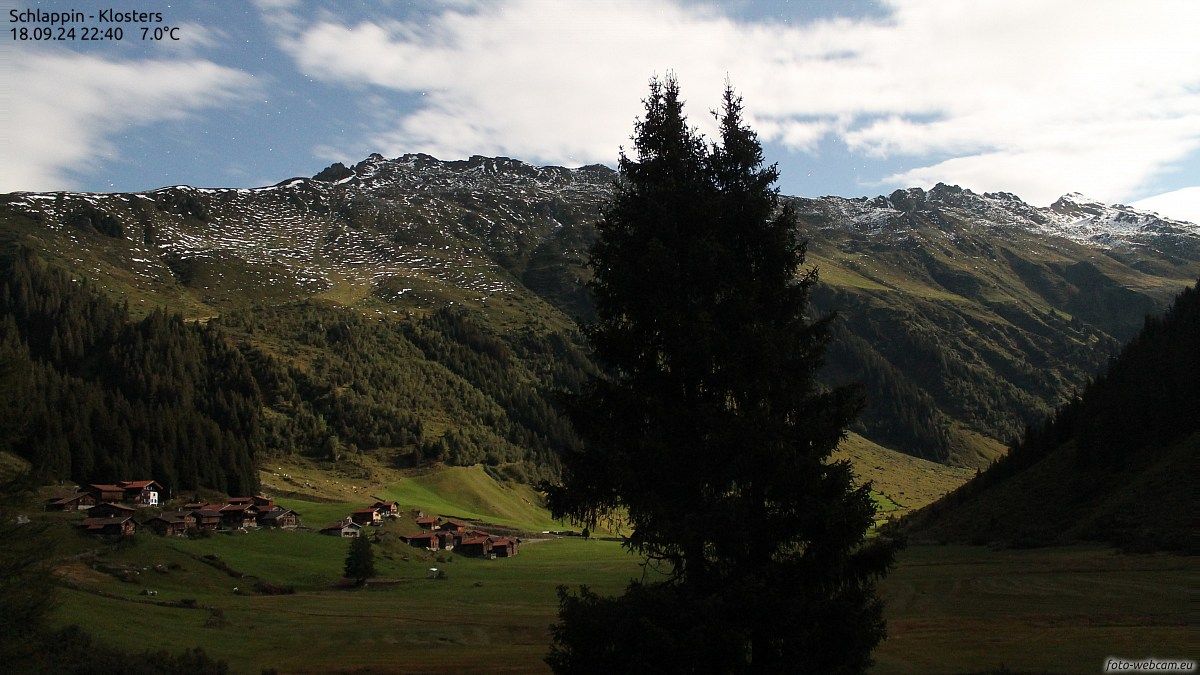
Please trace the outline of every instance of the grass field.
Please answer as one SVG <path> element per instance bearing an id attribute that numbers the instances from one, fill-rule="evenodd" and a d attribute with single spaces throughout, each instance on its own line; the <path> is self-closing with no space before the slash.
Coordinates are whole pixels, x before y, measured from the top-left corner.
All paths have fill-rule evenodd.
<path id="1" fill-rule="evenodd" d="M 272 666 L 284 672 L 321 672 L 362 669 L 378 672 L 480 671 L 539 672 L 555 613 L 555 586 L 587 584 L 604 593 L 615 593 L 644 570 L 615 542 L 568 538 L 527 544 L 515 559 L 488 561 L 458 557 L 441 564 L 414 550 L 383 547 L 378 571 L 390 583 L 358 590 L 335 590 L 346 541 L 309 533 L 257 532 L 189 541 L 140 535 L 135 545 L 103 555 L 104 561 L 144 566 L 140 583 L 125 583 L 77 563 L 61 570 L 74 584 L 115 597 L 64 589 L 57 617 L 61 623 L 78 623 L 123 647 L 180 649 L 198 644 L 244 673 Z M 1195 559 L 1160 555 L 1125 555 L 1094 547 L 994 552 L 985 548 L 921 546 L 905 552 L 897 569 L 884 584 L 890 638 L 876 651 L 878 673 L 963 673 L 1008 668 L 1017 672 L 1096 672 L 1104 656 L 1193 656 L 1197 617 L 1187 598 L 1200 581 Z M 295 595 L 237 595 L 232 589 L 250 584 L 203 563 L 188 554 L 216 553 L 231 568 L 280 584 L 296 584 Z M 158 601 L 196 600 L 199 610 L 138 604 L 142 588 L 155 588 Z M 425 578 L 430 564 L 449 571 L 446 581 Z M 173 563 L 181 568 L 159 574 L 152 566 Z"/>
<path id="2" fill-rule="evenodd" d="M 892 576 L 883 585 L 889 637 L 876 652 L 877 673 L 952 673 L 993 672 L 1005 667 L 1013 672 L 1100 673 L 1105 656 L 1179 658 L 1196 658 L 1198 615 L 1194 602 L 1195 590 L 1200 583 L 1200 563 L 1193 557 L 1166 555 L 1129 555 L 1098 547 L 995 551 L 980 547 L 918 546 L 905 552 Z"/>
<path id="3" fill-rule="evenodd" d="M 123 648 L 177 650 L 198 645 L 242 673 L 277 667 L 282 672 L 544 672 L 550 625 L 556 618 L 556 586 L 585 584 L 602 593 L 619 593 L 629 580 L 650 574 L 616 542 L 573 537 L 527 542 L 516 558 L 487 561 L 408 548 L 394 536 L 412 526 L 407 517 L 371 532 L 382 535 L 375 548 L 379 582 L 354 591 L 338 588 L 347 541 L 304 531 L 261 531 L 190 540 L 139 534 L 133 541 L 111 546 L 77 534 L 66 525 L 79 514 L 43 514 L 64 558 L 57 571 L 65 581 L 55 619 L 61 624 L 77 623 Z M 1096 672 L 1105 656 L 1192 657 L 1197 615 L 1187 598 L 1200 583 L 1200 567 L 1193 558 L 1161 555 L 1124 555 L 1100 547 L 994 551 L 979 547 L 916 546 L 902 553 L 899 565 L 883 585 L 890 636 L 876 651 L 878 673 L 970 673 L 1008 668 L 1015 672 Z M 340 515 L 365 492 L 377 492 L 430 513 L 446 512 L 533 530 L 553 522 L 521 487 L 494 481 L 479 468 L 446 470 L 423 476 L 402 476 L 392 485 L 372 484 L 388 472 L 358 475 L 312 474 L 304 467 L 278 467 L 314 493 L 311 497 L 346 501 L 287 500 L 309 519 Z M 881 507 L 894 510 L 917 504 L 940 478 L 928 476 L 917 462 L 874 494 Z M 265 595 L 252 592 L 256 579 L 295 589 L 294 595 Z M 843 451 L 884 460 L 875 448 L 853 443 Z M 107 568 L 140 570 L 135 582 L 118 580 Z M 201 560 L 213 554 L 240 578 Z M 446 570 L 445 580 L 427 578 L 430 566 Z M 92 549 L 97 557 L 66 558 Z M 154 597 L 140 595 L 144 588 L 158 591 Z"/>
<path id="4" fill-rule="evenodd" d="M 127 648 L 162 647 L 180 649 L 199 644 L 216 657 L 227 660 L 237 672 L 256 672 L 270 666 L 285 672 L 321 672 L 361 668 L 389 672 L 427 672 L 435 670 L 484 669 L 495 672 L 540 670 L 556 608 L 555 589 L 559 583 L 586 583 L 603 592 L 614 593 L 642 572 L 635 559 L 614 542 L 570 538 L 525 545 L 516 558 L 492 561 L 453 557 L 452 562 L 439 563 L 410 548 L 407 561 L 396 555 L 380 558 L 378 572 L 391 583 L 354 590 L 335 590 L 347 542 L 304 532 L 257 533 L 191 541 L 165 540 L 140 534 L 136 546 L 104 558 L 151 568 L 138 583 L 126 583 L 79 565 L 64 571 L 76 584 L 114 594 L 111 598 L 70 589 L 64 592 L 58 616 L 61 623 L 78 623 Z M 191 558 L 188 553 L 216 552 L 231 568 L 281 584 L 297 584 L 295 595 L 235 595 L 234 587 L 247 588 L 250 584 Z M 142 588 L 154 588 L 157 601 L 196 600 L 201 609 L 170 608 L 135 603 Z M 428 579 L 425 572 L 431 564 L 449 571 L 447 580 Z M 152 566 L 173 563 L 182 569 L 159 573 Z"/>

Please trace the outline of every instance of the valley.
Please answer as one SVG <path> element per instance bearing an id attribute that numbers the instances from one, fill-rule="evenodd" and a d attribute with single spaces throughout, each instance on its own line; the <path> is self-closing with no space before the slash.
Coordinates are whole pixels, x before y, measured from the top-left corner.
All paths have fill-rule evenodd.
<path id="1" fill-rule="evenodd" d="M 502 157 L 446 162 L 424 155 L 375 157 L 259 189 L 166 188 L 139 194 L 17 193 L 0 197 L 0 304 L 11 319 L 0 325 L 5 392 L 0 423 L 0 473 L 31 470 L 44 485 L 153 476 L 177 494 L 213 499 L 261 491 L 301 516 L 302 529 L 162 538 L 146 530 L 115 544 L 83 535 L 70 525 L 80 514 L 42 512 L 37 498 L 19 505 L 54 546 L 55 626 L 77 624 L 107 644 L 133 651 L 200 647 L 238 672 L 411 672 L 446 671 L 542 672 L 560 585 L 586 585 L 605 595 L 657 573 L 621 547 L 622 522 L 606 522 L 587 538 L 545 534 L 578 527 L 552 519 L 537 484 L 557 476 L 561 456 L 580 442 L 555 405 L 595 373 L 580 330 L 593 316 L 585 257 L 614 177 L 605 167 L 535 167 Z M 798 232 L 809 241 L 807 262 L 821 272 L 812 299 L 816 315 L 837 311 L 823 383 L 863 382 L 868 406 L 832 458 L 849 462 L 859 483 L 870 481 L 876 516 L 872 537 L 937 516 L 936 503 L 1003 456 L 1024 430 L 1076 395 L 1153 313 L 1161 312 L 1200 269 L 1200 234 L 1195 226 L 1071 195 L 1042 210 L 1005 194 L 983 194 L 943 185 L 868 199 L 796 198 Z M 1163 654 L 1185 654 L 1194 618 L 1182 600 L 1198 580 L 1193 558 L 1077 543 L 1045 549 L 1046 530 L 1073 527 L 1074 513 L 1041 523 L 1042 506 L 1030 492 L 1078 487 L 1091 476 L 1052 456 L 1023 483 L 987 494 L 952 519 L 917 533 L 882 586 L 890 637 L 875 651 L 875 672 L 1092 672 L 1109 655 L 1139 656 L 1147 643 Z M 416 511 L 521 535 L 520 555 L 492 560 L 414 548 L 400 539 L 417 532 Z M 377 577 L 361 589 L 341 580 L 348 542 L 317 531 L 378 499 L 398 502 L 401 518 L 374 529 Z M 1173 446 L 1145 483 L 1156 486 L 1196 453 L 1194 436 Z M 1180 490 L 1173 524 L 1190 503 Z"/>
<path id="2" fill-rule="evenodd" d="M 402 503 L 402 520 L 378 529 L 384 540 L 375 546 L 379 580 L 361 589 L 343 589 L 340 577 L 347 541 L 309 531 L 255 531 L 193 539 L 142 534 L 115 546 L 78 535 L 65 523 L 76 514 L 39 514 L 34 518 L 48 523 L 62 560 L 55 569 L 63 584 L 54 623 L 78 625 L 128 650 L 204 648 L 209 655 L 229 661 L 234 672 L 412 672 L 482 670 L 493 672 L 543 672 L 549 625 L 556 619 L 555 586 L 585 584 L 602 593 L 618 593 L 628 581 L 649 573 L 615 541 L 567 537 L 525 542 L 516 558 L 489 560 L 415 550 L 393 539 L 394 533 L 413 527 L 409 509 L 416 507 L 539 531 L 554 522 L 522 486 L 494 481 L 478 467 L 402 476 L 376 466 L 336 470 L 304 463 L 265 470 L 264 486 L 286 474 L 321 502 L 289 497 L 279 501 L 300 511 L 306 522 L 320 524 L 379 492 Z M 1088 672 L 1110 654 L 1137 654 L 1149 643 L 1164 653 L 1186 653 L 1189 643 L 1186 591 L 1200 581 L 1200 573 L 1187 558 L 1158 554 L 1128 555 L 1093 546 L 1032 550 L 994 550 L 981 547 L 915 545 L 902 553 L 898 567 L 882 584 L 890 635 L 877 651 L 875 673 L 959 673 L 1006 667 L 1016 672 Z M 269 595 L 233 590 L 250 588 L 250 577 L 295 589 L 291 594 Z M 127 567 L 142 570 L 131 583 L 100 570 Z M 199 559 L 210 554 L 245 577 L 235 578 Z M 430 566 L 446 570 L 446 579 L 429 579 Z M 846 450 L 862 458 L 863 449 Z"/>

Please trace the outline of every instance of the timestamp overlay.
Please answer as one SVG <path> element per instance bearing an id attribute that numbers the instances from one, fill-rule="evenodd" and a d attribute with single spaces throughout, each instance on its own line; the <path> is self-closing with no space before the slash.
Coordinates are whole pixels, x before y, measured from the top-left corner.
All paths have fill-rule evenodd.
<path id="1" fill-rule="evenodd" d="M 8 9 L 4 17 L 7 23 L 5 34 L 6 41 L 11 43 L 130 42 L 179 42 L 185 38 L 187 26 L 172 22 L 166 9 L 145 10 L 105 8 L 64 9 L 48 10 L 36 7 L 21 8 Z"/>

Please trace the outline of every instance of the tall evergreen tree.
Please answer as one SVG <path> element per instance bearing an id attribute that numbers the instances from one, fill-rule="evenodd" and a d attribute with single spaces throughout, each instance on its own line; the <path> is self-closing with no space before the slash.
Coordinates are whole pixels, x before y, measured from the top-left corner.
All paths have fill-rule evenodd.
<path id="1" fill-rule="evenodd" d="M 865 669 L 884 628 L 874 584 L 893 562 L 893 545 L 883 540 L 865 541 L 875 511 L 867 486 L 855 488 L 849 464 L 828 459 L 863 404 L 858 388 L 821 389 L 815 382 L 832 319 L 807 320 L 805 313 L 816 270 L 801 271 L 806 247 L 796 239 L 793 210 L 778 199 L 776 167 L 765 167 L 758 138 L 742 119 L 742 100 L 726 88 L 718 142 L 710 146 L 687 123 L 675 78 L 651 82 L 644 118 L 635 125 L 634 158 L 622 154 L 618 184 L 591 255 L 597 320 L 588 337 L 605 372 L 567 405 L 584 445 L 563 457 L 563 484 L 549 488 L 553 512 L 593 527 L 602 515 L 624 511 L 633 530 L 627 545 L 667 572 L 665 582 L 633 584 L 620 599 L 605 599 L 584 590 L 576 597 L 564 592 L 556 642 L 547 661 L 558 672 L 656 667 L 690 671 L 857 672 Z"/>
<path id="2" fill-rule="evenodd" d="M 374 559 L 373 551 L 370 541 L 363 535 L 352 539 L 350 544 L 345 562 L 344 577 L 354 579 L 361 584 L 368 578 L 375 576 Z"/>

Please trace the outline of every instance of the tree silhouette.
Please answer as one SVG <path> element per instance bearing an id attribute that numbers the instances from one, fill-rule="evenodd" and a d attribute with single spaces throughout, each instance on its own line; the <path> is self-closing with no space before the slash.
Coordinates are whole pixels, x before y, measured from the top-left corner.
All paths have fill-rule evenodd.
<path id="1" fill-rule="evenodd" d="M 375 576 L 373 549 L 369 540 L 364 536 L 353 538 L 350 544 L 345 562 L 344 577 L 355 580 L 360 584 L 364 583 L 367 579 Z"/>
<path id="2" fill-rule="evenodd" d="M 593 527 L 604 514 L 624 511 L 633 530 L 627 545 L 666 572 L 666 581 L 634 583 L 620 599 L 602 598 L 584 589 L 577 595 L 562 593 L 560 619 L 548 663 L 558 672 L 610 670 L 858 672 L 870 665 L 870 652 L 884 632 L 874 583 L 892 564 L 894 545 L 881 539 L 865 541 L 875 511 L 867 486 L 855 488 L 849 464 L 827 460 L 863 404 L 858 387 L 823 389 L 815 382 L 832 317 L 809 321 L 805 315 L 816 270 L 802 271 L 806 246 L 796 238 L 792 208 L 778 199 L 776 167 L 765 167 L 757 136 L 742 120 L 742 100 L 726 88 L 718 142 L 709 145 L 687 123 L 675 78 L 651 82 L 644 118 L 636 123 L 633 158 L 622 153 L 619 179 L 590 256 L 597 318 L 588 335 L 603 373 L 566 405 L 584 443 L 563 457 L 563 484 L 548 487 L 553 512 Z"/>

